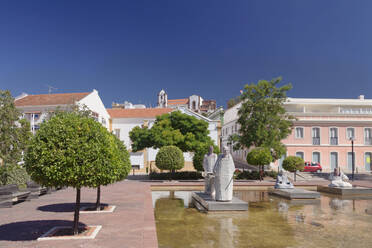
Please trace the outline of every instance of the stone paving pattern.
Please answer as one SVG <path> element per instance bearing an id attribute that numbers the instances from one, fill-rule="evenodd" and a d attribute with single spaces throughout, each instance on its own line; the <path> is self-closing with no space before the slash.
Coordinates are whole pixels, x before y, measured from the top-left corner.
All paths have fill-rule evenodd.
<path id="1" fill-rule="evenodd" d="M 71 188 L 54 192 L 26 202 L 19 203 L 10 208 L 0 208 L 0 247 L 8 247 L 15 248 L 22 247 L 26 248 L 33 247 L 43 248 L 48 247 L 58 248 L 87 247 L 91 248 L 130 247 L 147 247 L 154 248 L 158 247 L 154 214 L 154 210 L 152 205 L 151 186 L 166 190 L 181 187 L 191 188 L 195 187 L 203 188 L 203 181 L 181 182 L 174 181 L 154 182 L 145 182 L 128 180 L 102 188 L 101 202 L 117 206 L 113 213 L 87 214 L 80 214 L 80 223 L 88 225 L 102 225 L 102 229 L 93 240 L 36 241 L 37 238 L 55 226 L 72 225 L 75 196 L 75 190 Z M 255 181 L 242 181 L 233 183 L 237 187 L 270 187 L 274 185 L 275 181 Z M 96 198 L 96 189 L 83 188 L 81 198 L 82 205 L 94 203 Z M 329 181 L 322 180 L 318 181 L 297 182 L 294 186 L 305 186 L 328 185 Z M 372 181 L 354 181 L 353 185 L 372 188 Z"/>

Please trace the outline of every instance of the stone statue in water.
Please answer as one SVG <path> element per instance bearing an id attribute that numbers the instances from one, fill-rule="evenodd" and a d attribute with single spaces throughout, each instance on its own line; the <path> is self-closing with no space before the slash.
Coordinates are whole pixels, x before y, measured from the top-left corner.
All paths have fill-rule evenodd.
<path id="1" fill-rule="evenodd" d="M 233 178 L 235 167 L 233 160 L 228 147 L 224 145 L 223 150 L 223 154 L 219 155 L 214 169 L 215 181 L 215 192 L 216 190 L 215 199 L 217 201 L 231 201 L 233 197 Z"/>
<path id="2" fill-rule="evenodd" d="M 282 171 L 284 170 L 280 170 L 280 171 L 277 176 L 276 183 L 274 187 L 276 189 L 292 189 L 294 188 L 293 184 L 289 181 L 287 175 Z"/>
<path id="3" fill-rule="evenodd" d="M 203 165 L 205 181 L 205 193 L 210 194 L 213 199 L 215 194 L 214 181 L 214 176 L 213 171 L 215 164 L 217 160 L 217 156 L 214 152 L 213 154 L 213 146 L 211 146 L 210 145 L 208 154 L 205 155 L 203 161 Z"/>
<path id="4" fill-rule="evenodd" d="M 335 167 L 333 174 L 332 172 L 330 176 L 331 184 L 327 185 L 330 187 L 337 187 L 348 188 L 353 187 L 351 186 L 353 185 L 348 182 L 345 181 L 348 180 L 348 177 L 341 171 L 339 167 L 337 167 L 336 169 Z"/>

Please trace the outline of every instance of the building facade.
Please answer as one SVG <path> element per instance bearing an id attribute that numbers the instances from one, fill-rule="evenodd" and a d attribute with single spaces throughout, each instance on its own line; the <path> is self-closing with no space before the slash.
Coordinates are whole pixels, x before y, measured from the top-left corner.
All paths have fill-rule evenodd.
<path id="1" fill-rule="evenodd" d="M 187 98 L 177 99 L 168 99 L 168 96 L 166 92 L 162 89 L 158 94 L 158 98 L 157 105 L 158 108 L 180 108 L 180 107 L 188 109 L 194 111 L 192 112 L 208 114 L 213 113 L 216 109 L 216 101 L 214 100 L 205 100 L 200 96 L 196 95 L 192 95 Z"/>
<path id="2" fill-rule="evenodd" d="M 372 101 L 361 96 L 357 99 L 322 99 L 288 98 L 284 105 L 288 113 L 298 118 L 294 123 L 293 132 L 282 142 L 286 145 L 287 151 L 286 156 L 297 156 L 302 157 L 305 161 L 321 163 L 323 171 L 330 171 L 339 166 L 344 172 L 351 172 L 353 159 L 352 152 L 352 140 L 353 140 L 355 172 L 371 172 L 372 142 Z M 225 122 L 222 128 L 222 140 L 223 144 L 228 144 L 228 136 L 239 131 L 239 125 L 237 124 L 238 110 L 241 104 L 238 104 L 226 111 L 224 117 Z M 246 163 L 247 150 L 233 151 L 234 160 L 235 159 Z M 272 164 L 275 168 L 280 167 L 284 157 Z"/>
<path id="3" fill-rule="evenodd" d="M 85 106 L 90 110 L 91 110 L 94 118 L 108 129 L 109 127 L 109 115 L 96 89 L 91 92 L 79 93 L 44 94 L 38 95 L 33 95 L 23 94 L 15 98 L 15 107 L 22 112 L 24 118 L 30 121 L 32 134 L 34 133 L 39 129 L 40 125 L 49 115 L 49 113 L 55 111 L 56 109 L 63 110 L 71 109 L 72 105 Z"/>

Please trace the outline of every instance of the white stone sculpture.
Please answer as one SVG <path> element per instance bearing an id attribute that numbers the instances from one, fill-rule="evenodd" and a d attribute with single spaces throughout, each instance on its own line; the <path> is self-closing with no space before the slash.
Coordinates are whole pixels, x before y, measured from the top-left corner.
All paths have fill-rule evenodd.
<path id="1" fill-rule="evenodd" d="M 331 183 L 327 186 L 332 187 L 350 188 L 353 186 L 348 182 L 345 181 L 350 179 L 341 171 L 339 167 L 336 168 L 335 168 L 333 173 L 331 173 L 330 177 Z"/>
<path id="2" fill-rule="evenodd" d="M 276 189 L 292 189 L 294 188 L 293 184 L 289 181 L 287 175 L 282 171 L 284 170 L 280 170 L 280 171 L 277 176 L 276 183 L 274 187 Z"/>
<path id="3" fill-rule="evenodd" d="M 223 150 L 223 154 L 219 155 L 216 164 L 214 168 L 215 182 L 215 201 L 231 201 L 233 197 L 233 178 L 235 167 L 233 160 L 228 147 L 224 145 Z"/>
<path id="4" fill-rule="evenodd" d="M 213 199 L 215 194 L 214 181 L 214 177 L 213 170 L 217 160 L 217 156 L 214 152 L 213 154 L 213 146 L 210 146 L 208 154 L 205 155 L 203 161 L 204 177 L 205 189 L 205 193 L 210 194 Z"/>

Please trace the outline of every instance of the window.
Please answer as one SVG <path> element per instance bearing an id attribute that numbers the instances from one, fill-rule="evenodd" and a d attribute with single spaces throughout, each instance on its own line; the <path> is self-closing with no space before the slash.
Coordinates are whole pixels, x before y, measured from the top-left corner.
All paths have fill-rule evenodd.
<path id="1" fill-rule="evenodd" d="M 364 131 L 365 145 L 372 145 L 372 133 L 371 128 L 365 128 Z"/>
<path id="2" fill-rule="evenodd" d="M 347 128 L 346 133 L 347 136 L 346 137 L 348 140 L 353 139 L 355 139 L 355 132 L 354 128 Z"/>
<path id="3" fill-rule="evenodd" d="M 106 121 L 105 118 L 102 117 L 101 122 L 103 125 L 106 125 Z"/>
<path id="4" fill-rule="evenodd" d="M 365 170 L 367 171 L 371 171 L 372 167 L 371 169 L 371 165 L 372 153 L 370 152 L 366 152 L 365 155 Z"/>
<path id="5" fill-rule="evenodd" d="M 304 137 L 304 132 L 303 127 L 296 127 L 295 130 L 295 138 L 298 138 L 299 139 Z"/>
<path id="6" fill-rule="evenodd" d="M 115 129 L 114 132 L 115 136 L 119 139 L 120 139 L 120 129 Z"/>
<path id="7" fill-rule="evenodd" d="M 312 157 L 312 162 L 316 163 L 320 163 L 320 152 L 313 152 Z"/>
<path id="8" fill-rule="evenodd" d="M 338 129 L 336 128 L 330 128 L 330 145 L 338 145 Z"/>
<path id="9" fill-rule="evenodd" d="M 304 152 L 299 151 L 301 152 L 296 152 L 296 156 L 301 158 L 304 159 Z"/>
<path id="10" fill-rule="evenodd" d="M 194 100 L 192 103 L 192 109 L 195 110 L 196 110 L 196 102 Z"/>
<path id="11" fill-rule="evenodd" d="M 332 152 L 330 153 L 331 167 L 331 171 L 332 171 L 336 168 L 338 167 L 338 153 L 336 152 Z"/>
<path id="12" fill-rule="evenodd" d="M 354 161 L 354 167 L 355 165 L 355 151 L 353 155 L 352 152 L 348 152 L 347 155 L 347 160 L 348 168 L 351 172 L 352 171 L 353 159 Z"/>
<path id="13" fill-rule="evenodd" d="M 315 127 L 313 128 L 312 129 L 312 137 L 313 145 L 320 145 L 320 128 L 316 127 Z"/>

